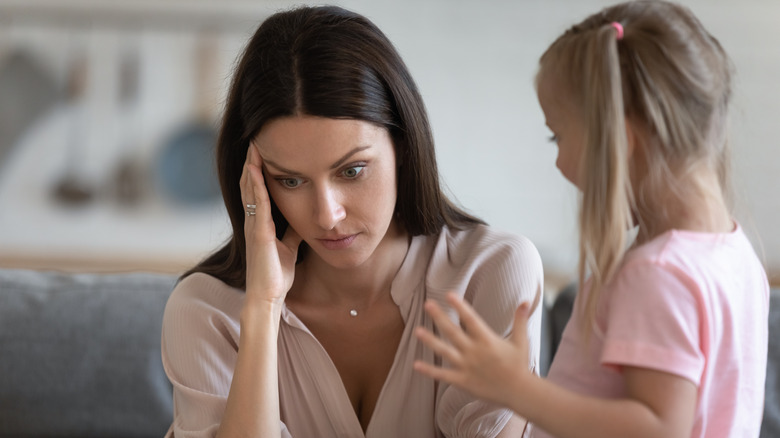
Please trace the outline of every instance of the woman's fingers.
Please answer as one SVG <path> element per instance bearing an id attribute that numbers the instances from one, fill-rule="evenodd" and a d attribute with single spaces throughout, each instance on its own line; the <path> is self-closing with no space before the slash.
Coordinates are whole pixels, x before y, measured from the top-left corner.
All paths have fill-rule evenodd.
<path id="1" fill-rule="evenodd" d="M 255 199 L 252 185 L 250 177 L 249 164 L 249 152 L 247 158 L 244 165 L 242 170 L 242 174 L 239 181 L 241 194 L 242 203 L 244 204 L 244 208 L 248 204 L 254 204 L 254 199 Z M 250 144 L 250 149 L 252 148 Z"/>
<path id="2" fill-rule="evenodd" d="M 275 236 L 275 230 L 271 213 L 270 200 L 261 169 L 262 164 L 262 160 L 255 146 L 250 144 L 247 154 L 244 170 L 245 178 L 242 174 L 242 199 L 244 203 L 244 208 L 251 213 L 254 212 L 254 215 L 247 214 L 245 224 L 245 228 L 248 233 L 251 227 L 260 225 L 260 233 L 262 237 Z M 247 205 L 254 205 L 254 208 L 247 207 Z"/>

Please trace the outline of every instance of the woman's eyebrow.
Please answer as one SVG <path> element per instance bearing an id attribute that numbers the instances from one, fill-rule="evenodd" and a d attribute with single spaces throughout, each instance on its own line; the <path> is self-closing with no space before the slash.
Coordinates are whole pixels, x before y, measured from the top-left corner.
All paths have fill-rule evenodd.
<path id="1" fill-rule="evenodd" d="M 263 158 L 262 161 L 263 166 L 267 168 L 269 166 L 273 167 L 278 171 L 287 174 L 295 176 L 300 175 L 300 173 L 289 169 L 287 169 L 277 164 L 270 160 Z"/>
<path id="2" fill-rule="evenodd" d="M 353 149 L 347 153 L 340 159 L 334 163 L 331 167 L 331 169 L 335 169 L 339 167 L 353 155 L 359 152 L 370 148 L 371 146 L 366 145 L 368 146 L 359 146 Z"/>
<path id="3" fill-rule="evenodd" d="M 331 165 L 330 169 L 335 169 L 341 166 L 345 162 L 353 155 L 357 153 L 370 148 L 371 146 L 368 145 L 364 146 L 359 146 L 354 148 L 348 152 L 341 158 Z M 280 172 L 294 176 L 301 175 L 301 173 L 284 167 L 276 163 L 269 159 L 263 158 L 263 165 L 272 167 L 276 170 Z"/>

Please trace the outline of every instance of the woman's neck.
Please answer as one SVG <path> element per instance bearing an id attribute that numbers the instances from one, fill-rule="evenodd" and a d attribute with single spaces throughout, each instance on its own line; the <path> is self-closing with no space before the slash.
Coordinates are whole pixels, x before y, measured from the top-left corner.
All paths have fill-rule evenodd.
<path id="1" fill-rule="evenodd" d="M 369 259 L 359 266 L 347 269 L 338 269 L 326 263 L 311 252 L 296 270 L 296 283 L 288 296 L 297 301 L 305 301 L 310 304 L 345 305 L 352 307 L 366 308 L 389 294 L 391 285 L 406 256 L 410 241 L 408 233 L 394 221 L 390 226 L 385 236 Z"/>

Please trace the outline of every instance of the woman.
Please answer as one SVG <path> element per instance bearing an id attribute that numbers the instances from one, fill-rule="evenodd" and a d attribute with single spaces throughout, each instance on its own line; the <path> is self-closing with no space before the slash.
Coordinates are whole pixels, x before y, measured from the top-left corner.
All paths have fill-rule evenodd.
<path id="1" fill-rule="evenodd" d="M 174 387 L 175 414 L 169 436 L 342 437 L 499 437 L 522 432 L 524 420 L 453 387 L 439 384 L 412 372 L 415 359 L 434 361 L 434 355 L 413 336 L 415 326 L 433 327 L 422 306 L 426 299 L 442 300 L 448 290 L 461 295 L 500 333 L 509 334 L 514 307 L 542 292 L 542 267 L 537 251 L 527 239 L 492 230 L 451 203 L 440 188 L 431 133 L 424 106 L 410 74 L 391 43 L 375 25 L 360 15 L 335 7 L 303 8 L 275 14 L 263 23 L 247 45 L 232 82 L 217 151 L 220 184 L 234 231 L 230 242 L 183 276 L 167 304 L 162 337 L 163 362 Z M 529 324 L 534 354 L 527 367 L 538 364 L 539 314 Z"/>

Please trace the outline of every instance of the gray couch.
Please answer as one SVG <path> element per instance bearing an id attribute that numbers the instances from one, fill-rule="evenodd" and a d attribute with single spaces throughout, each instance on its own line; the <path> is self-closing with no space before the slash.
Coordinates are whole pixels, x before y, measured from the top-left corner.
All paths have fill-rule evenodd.
<path id="1" fill-rule="evenodd" d="M 75 274 L 0 269 L 0 437 L 79 437 L 84 438 L 161 437 L 169 426 L 172 416 L 171 386 L 163 372 L 160 356 L 160 328 L 165 303 L 176 281 L 175 276 L 144 273 L 110 274 Z M 768 372 L 765 418 L 761 437 L 780 437 L 780 338 L 770 338 L 770 359 Z M 553 305 L 544 309 L 542 372 L 546 370 L 570 312 L 575 289 L 570 287 L 563 291 Z M 773 291 L 770 333 L 780 329 L 780 289 Z"/>
<path id="2" fill-rule="evenodd" d="M 160 333 L 164 306 L 177 278 L 171 276 L 140 273 L 107 275 L 67 274 L 21 270 L 0 270 L 0 437 L 100 437 L 105 438 L 162 437 L 170 424 L 172 416 L 172 391 L 160 361 Z"/>

